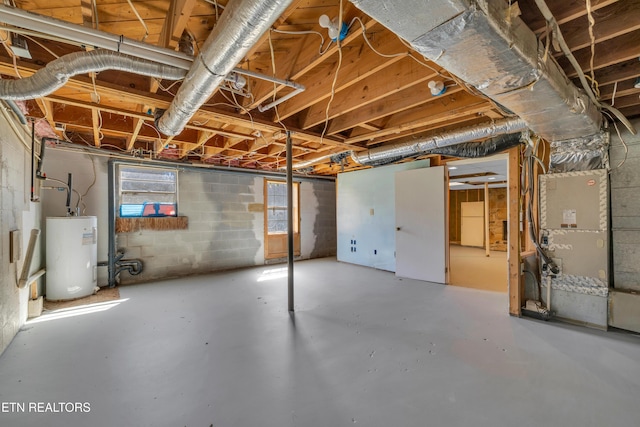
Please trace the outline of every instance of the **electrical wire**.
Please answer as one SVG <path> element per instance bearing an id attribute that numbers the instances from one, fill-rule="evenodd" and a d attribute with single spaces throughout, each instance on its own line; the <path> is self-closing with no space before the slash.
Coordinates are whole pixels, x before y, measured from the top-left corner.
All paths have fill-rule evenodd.
<path id="1" fill-rule="evenodd" d="M 614 84 L 613 92 L 612 95 L 611 106 L 614 106 L 615 102 L 615 97 L 616 97 L 618 81 L 617 80 Z"/>
<path id="2" fill-rule="evenodd" d="M 326 47 L 323 49 L 326 41 L 324 37 L 320 32 L 313 30 L 290 31 L 286 30 L 272 29 L 270 31 L 282 34 L 298 35 L 311 34 L 315 34 L 321 37 L 321 43 L 318 50 L 318 54 L 321 56 L 325 54 L 328 50 L 332 44 L 332 40 L 330 40 Z"/>
<path id="3" fill-rule="evenodd" d="M 50 54 L 57 59 L 58 57 L 59 59 L 59 55 L 56 54 L 46 46 L 35 39 L 27 35 L 23 35 L 25 38 L 30 40 L 41 47 L 42 48 Z"/>
<path id="4" fill-rule="evenodd" d="M 127 0 L 128 3 L 134 13 L 139 21 L 142 25 L 145 31 L 145 35 L 142 37 L 141 41 L 145 41 L 148 36 L 149 36 L 149 32 L 148 28 L 146 24 L 138 12 L 131 0 Z"/>
<path id="5" fill-rule="evenodd" d="M 612 116 L 606 112 L 603 113 L 607 116 L 608 116 L 611 121 L 612 122 L 617 135 L 623 147 L 625 153 L 623 158 L 618 165 L 617 165 L 609 170 L 609 173 L 621 167 L 626 162 L 628 155 L 628 146 L 626 142 L 622 136 L 616 123 Z"/>
<path id="6" fill-rule="evenodd" d="M 320 139 L 320 144 L 322 144 L 328 128 L 329 118 L 329 113 L 331 105 L 335 97 L 337 80 L 342 64 L 343 57 L 342 48 L 342 44 L 340 39 L 338 36 L 337 40 L 338 56 L 338 60 L 331 88 L 331 95 L 326 107 L 325 112 L 325 119 L 323 128 Z M 339 7 L 339 17 L 338 22 L 342 22 L 343 16 L 343 0 L 340 0 Z M 364 38 L 368 41 L 364 33 Z M 362 21 L 359 22 L 362 24 Z"/>
<path id="7" fill-rule="evenodd" d="M 594 65 L 595 51 L 595 42 L 596 42 L 593 30 L 595 24 L 595 20 L 593 16 L 592 11 L 591 0 L 586 0 L 586 7 L 589 26 L 588 24 L 588 30 L 590 38 L 590 74 L 592 82 L 592 86 L 595 81 Z"/>

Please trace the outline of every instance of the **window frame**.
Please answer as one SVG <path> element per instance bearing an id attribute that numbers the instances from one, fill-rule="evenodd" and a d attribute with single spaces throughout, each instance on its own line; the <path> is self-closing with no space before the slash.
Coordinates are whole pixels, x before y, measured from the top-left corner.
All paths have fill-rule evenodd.
<path id="1" fill-rule="evenodd" d="M 141 165 L 123 164 L 118 164 L 116 169 L 117 213 L 117 217 L 122 218 L 136 218 L 159 217 L 179 217 L 178 209 L 179 205 L 179 176 L 178 169 L 171 168 Z M 139 215 L 128 215 L 122 216 L 122 205 L 137 205 L 129 203 L 123 203 L 123 196 L 128 193 L 141 195 L 144 194 L 172 195 L 174 211 L 173 214 L 151 215 L 144 215 L 147 202 L 142 203 L 142 210 Z M 166 182 L 172 182 L 174 186 L 174 191 L 145 191 L 123 190 L 123 182 L 136 180 L 127 179 L 123 179 L 122 174 L 126 170 L 151 171 L 161 173 L 171 172 L 174 176 L 174 180 Z M 167 202 L 150 200 L 149 203 L 160 203 L 169 204 L 172 202 Z M 153 182 L 153 180 L 147 180 L 147 182 Z M 163 182 L 159 180 L 157 182 Z"/>
<path id="2" fill-rule="evenodd" d="M 264 216 L 265 220 L 264 224 L 265 230 L 265 234 L 270 236 L 287 234 L 289 230 L 273 232 L 269 231 L 269 219 L 268 214 L 271 207 L 269 204 L 269 184 L 273 183 L 286 186 L 286 181 L 268 178 L 265 178 L 264 192 L 265 206 L 265 214 Z M 293 182 L 293 202 L 294 234 L 300 234 L 300 182 Z M 285 202 L 285 206 L 274 206 L 274 209 L 280 209 L 287 212 L 288 208 Z"/>

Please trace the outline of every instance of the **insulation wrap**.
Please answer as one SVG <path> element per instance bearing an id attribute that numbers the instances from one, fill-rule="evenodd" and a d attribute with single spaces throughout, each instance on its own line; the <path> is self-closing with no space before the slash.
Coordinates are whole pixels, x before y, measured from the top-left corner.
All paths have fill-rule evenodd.
<path id="1" fill-rule="evenodd" d="M 63 56 L 52 61 L 29 77 L 16 80 L 0 80 L 0 99 L 23 100 L 32 99 L 48 95 L 61 87 L 72 77 L 77 75 L 108 70 L 119 70 L 161 79 L 176 80 L 184 78 L 186 71 L 170 66 L 132 57 L 121 53 L 100 49 L 86 52 L 76 52 Z"/>

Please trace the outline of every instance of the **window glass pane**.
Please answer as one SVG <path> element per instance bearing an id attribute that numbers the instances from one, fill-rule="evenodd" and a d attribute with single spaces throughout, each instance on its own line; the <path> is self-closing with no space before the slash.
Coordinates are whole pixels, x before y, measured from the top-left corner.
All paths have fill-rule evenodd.
<path id="1" fill-rule="evenodd" d="M 121 181 L 121 190 L 124 191 L 149 192 L 175 192 L 175 182 L 168 182 L 146 181 L 131 181 L 127 180 L 125 181 Z"/>
<path id="2" fill-rule="evenodd" d="M 177 216 L 177 172 L 170 170 L 141 167 L 120 166 L 119 171 L 119 196 L 120 215 L 128 217 L 135 216 Z"/>
<path id="3" fill-rule="evenodd" d="M 271 182 L 267 182 L 267 223 L 268 233 L 286 233 L 288 228 L 287 225 L 287 198 L 286 183 Z"/>

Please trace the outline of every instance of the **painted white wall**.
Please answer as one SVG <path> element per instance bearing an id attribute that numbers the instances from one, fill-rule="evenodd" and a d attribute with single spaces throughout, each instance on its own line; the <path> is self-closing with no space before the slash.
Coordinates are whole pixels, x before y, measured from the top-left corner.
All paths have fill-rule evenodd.
<path id="1" fill-rule="evenodd" d="M 108 198 L 107 157 L 90 156 L 74 152 L 66 151 L 56 148 L 46 148 L 42 171 L 50 178 L 54 178 L 66 182 L 68 172 L 73 174 L 73 188 L 83 196 L 80 215 L 94 216 L 98 217 L 98 261 L 106 261 L 108 249 Z M 43 218 L 66 216 L 66 193 L 53 190 L 41 190 L 42 210 Z M 108 280 L 106 267 L 98 267 L 98 286 L 105 286 Z M 78 198 L 74 192 L 71 205 L 75 207 Z M 43 242 L 46 241 L 46 228 L 43 220 Z M 47 181 L 43 185 L 58 185 L 54 182 Z"/>
<path id="2" fill-rule="evenodd" d="M 312 251 L 314 250 L 317 237 L 314 232 L 314 226 L 316 218 L 319 212 L 319 203 L 317 198 L 314 193 L 312 184 L 309 182 L 300 182 L 300 220 L 301 258 L 310 258 Z"/>
<path id="3" fill-rule="evenodd" d="M 30 201 L 30 176 L 31 168 L 30 131 L 28 127 L 19 124 L 15 118 L 3 108 L 0 111 L 0 233 L 1 239 L 0 246 L 0 354 L 8 346 L 26 320 L 28 313 L 29 287 L 21 290 L 16 285 L 24 263 L 31 230 L 40 228 L 40 205 Z M 9 232 L 18 230 L 21 234 L 21 244 L 20 259 L 12 264 L 9 260 L 10 248 Z M 37 246 L 30 270 L 31 274 L 40 269 L 43 263 Z"/>
<path id="4" fill-rule="evenodd" d="M 367 266 L 389 271 L 395 271 L 395 173 L 401 171 L 429 167 L 429 159 L 420 161 L 380 167 L 338 174 L 337 185 L 337 259 L 341 261 Z"/>

